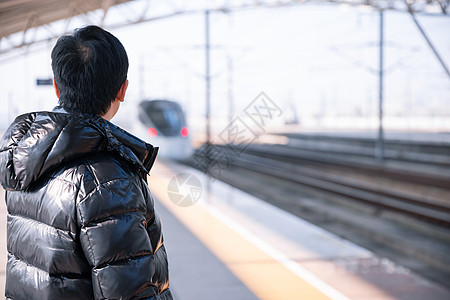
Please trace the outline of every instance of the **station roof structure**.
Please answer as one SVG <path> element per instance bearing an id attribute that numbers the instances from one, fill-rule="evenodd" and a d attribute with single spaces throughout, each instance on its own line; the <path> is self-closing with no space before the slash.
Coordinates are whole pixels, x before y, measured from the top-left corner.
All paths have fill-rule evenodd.
<path id="1" fill-rule="evenodd" d="M 63 19 L 67 19 L 78 15 L 85 14 L 91 11 L 99 9 L 107 11 L 111 6 L 130 1 L 131 0 L 112 0 L 108 1 L 96 0 L 89 1 L 59 0 L 4 0 L 0 2 L 0 38 L 6 37 L 14 33 L 26 31 L 32 28 L 41 26 Z"/>
<path id="2" fill-rule="evenodd" d="M 405 11 L 413 14 L 418 13 L 436 15 L 448 15 L 449 0 L 209 0 L 199 1 L 177 0 L 1 0 L 0 5 L 0 61 L 6 59 L 4 54 L 10 54 L 14 50 L 26 48 L 30 45 L 52 40 L 70 31 L 72 25 L 71 20 L 77 18 L 83 18 L 83 24 L 93 24 L 110 29 L 190 13 L 199 13 L 207 10 L 225 13 L 259 7 L 276 7 L 296 5 L 315 2 L 328 3 L 367 7 L 371 9 L 382 10 L 396 10 Z M 122 18 L 108 17 L 115 12 Z M 54 23 L 60 23 L 57 27 Z"/>

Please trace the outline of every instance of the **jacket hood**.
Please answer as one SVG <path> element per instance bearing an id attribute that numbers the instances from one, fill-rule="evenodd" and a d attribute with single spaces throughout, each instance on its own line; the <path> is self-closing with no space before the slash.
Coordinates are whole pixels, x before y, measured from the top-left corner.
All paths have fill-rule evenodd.
<path id="1" fill-rule="evenodd" d="M 65 112 L 61 108 L 57 108 L 52 112 L 38 112 L 25 114 L 17 117 L 7 130 L 0 142 L 0 184 L 7 190 L 24 190 L 48 171 L 72 160 L 102 151 L 106 151 L 120 156 L 128 162 L 139 172 L 143 175 L 149 172 L 155 160 L 158 148 L 148 144 L 108 121 L 95 115 Z"/>

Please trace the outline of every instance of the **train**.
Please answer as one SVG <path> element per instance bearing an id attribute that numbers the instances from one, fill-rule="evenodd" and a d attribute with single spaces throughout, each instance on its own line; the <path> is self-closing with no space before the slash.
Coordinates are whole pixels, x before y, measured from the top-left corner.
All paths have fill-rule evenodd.
<path id="1" fill-rule="evenodd" d="M 189 158 L 193 153 L 193 149 L 191 143 L 191 136 L 187 124 L 185 114 L 180 104 L 174 101 L 162 99 L 156 99 L 154 100 L 144 100 L 139 103 L 137 109 L 137 118 L 132 125 L 132 132 L 138 137 L 151 144 L 160 148 L 158 156 L 172 159 L 181 160 Z"/>

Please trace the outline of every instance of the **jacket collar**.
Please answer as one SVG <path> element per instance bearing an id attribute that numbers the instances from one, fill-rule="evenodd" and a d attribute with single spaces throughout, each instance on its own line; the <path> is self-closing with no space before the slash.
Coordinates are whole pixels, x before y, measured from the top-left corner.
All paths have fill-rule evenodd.
<path id="1" fill-rule="evenodd" d="M 158 152 L 159 147 L 154 147 L 112 123 L 101 117 L 92 114 L 74 113 L 70 113 L 61 106 L 57 106 L 51 111 L 56 113 L 73 114 L 81 118 L 86 117 L 98 121 L 93 124 L 107 138 L 109 151 L 116 152 L 121 156 L 134 165 L 135 165 L 145 173 L 148 174 L 154 163 Z"/>
<path id="2" fill-rule="evenodd" d="M 12 190 L 23 190 L 49 170 L 78 158 L 102 151 L 107 151 L 118 155 L 130 163 L 141 176 L 148 174 L 156 158 L 158 148 L 148 144 L 103 118 L 91 114 L 69 113 L 60 107 L 56 107 L 52 112 L 41 112 L 31 113 L 19 116 L 8 128 L 0 142 L 0 182 L 5 189 Z"/>

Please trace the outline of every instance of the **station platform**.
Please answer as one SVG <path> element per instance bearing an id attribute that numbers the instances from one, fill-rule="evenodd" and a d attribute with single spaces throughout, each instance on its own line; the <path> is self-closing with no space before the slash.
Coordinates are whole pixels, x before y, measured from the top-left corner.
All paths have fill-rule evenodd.
<path id="1" fill-rule="evenodd" d="M 171 285 L 178 299 L 363 299 L 450 299 L 450 291 L 386 259 L 378 257 L 368 250 L 328 232 L 293 215 L 219 181 L 212 181 L 200 171 L 168 161 L 158 160 L 149 179 L 151 190 L 157 200 L 157 208 L 161 215 L 171 271 Z M 178 182 L 179 188 L 178 194 L 189 195 L 189 185 L 196 190 L 201 189 L 201 195 L 191 194 L 199 199 L 195 204 L 185 207 L 183 201 L 174 196 L 173 178 L 191 178 L 199 179 L 197 183 Z M 186 238 L 192 242 L 186 245 Z M 224 282 L 221 276 L 227 276 Z M 193 199 L 183 199 L 189 202 Z"/>
<path id="2" fill-rule="evenodd" d="M 168 254 L 172 292 L 176 300 L 275 299 L 292 300 L 309 299 L 374 299 L 450 299 L 450 291 L 386 259 L 376 256 L 370 251 L 328 232 L 293 215 L 219 181 L 212 180 L 197 170 L 166 160 L 158 159 L 149 178 L 149 184 L 155 200 L 155 206 L 162 220 L 165 243 Z M 6 208 L 2 189 L 0 207 L 0 295 L 4 295 L 6 252 Z"/>

